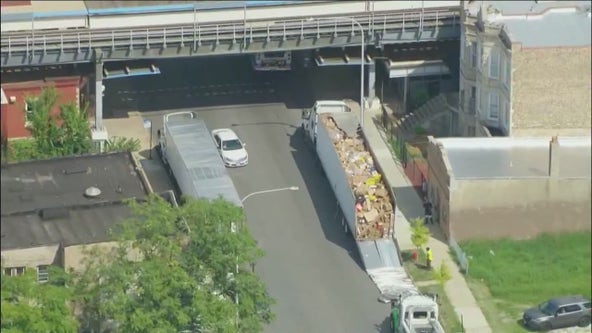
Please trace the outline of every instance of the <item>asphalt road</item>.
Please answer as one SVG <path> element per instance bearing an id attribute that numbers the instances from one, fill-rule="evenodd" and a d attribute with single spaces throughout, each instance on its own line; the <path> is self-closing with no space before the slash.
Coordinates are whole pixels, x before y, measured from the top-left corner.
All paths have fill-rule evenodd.
<path id="1" fill-rule="evenodd" d="M 353 239 L 345 233 L 336 217 L 337 208 L 335 198 L 312 152 L 304 145 L 299 130 L 301 108 L 311 102 L 311 96 L 320 94 L 309 92 L 306 88 L 311 86 L 295 75 L 284 73 L 253 74 L 245 58 L 226 62 L 210 62 L 199 64 L 161 64 L 160 69 L 167 75 L 115 81 L 109 85 L 105 105 L 116 111 L 110 114 L 117 117 L 124 111 L 139 110 L 152 121 L 154 130 L 161 128 L 163 110 L 187 107 L 198 112 L 198 116 L 205 120 L 209 128 L 232 127 L 247 145 L 251 164 L 243 168 L 228 170 L 241 197 L 256 191 L 299 185 L 300 190 L 254 195 L 245 201 L 245 209 L 250 230 L 267 255 L 256 265 L 256 271 L 266 283 L 270 293 L 278 302 L 274 307 L 277 318 L 265 331 L 270 333 L 333 332 L 353 333 L 366 332 L 387 332 L 389 307 L 377 301 L 378 291 L 361 267 Z M 331 77 L 342 83 L 347 80 L 326 73 L 316 73 L 325 79 L 316 81 L 331 83 Z M 121 96 L 145 95 L 129 105 Z M 219 72 L 211 72 L 214 63 L 223 66 Z M 240 88 L 228 88 L 225 84 L 245 84 Z M 220 95 L 226 89 L 236 89 L 234 94 Z M 139 94 L 140 90 L 163 89 L 149 93 Z M 184 93 L 191 97 L 181 98 Z M 190 73 L 202 73 L 195 76 Z M 208 89 L 209 95 L 203 93 Z"/>

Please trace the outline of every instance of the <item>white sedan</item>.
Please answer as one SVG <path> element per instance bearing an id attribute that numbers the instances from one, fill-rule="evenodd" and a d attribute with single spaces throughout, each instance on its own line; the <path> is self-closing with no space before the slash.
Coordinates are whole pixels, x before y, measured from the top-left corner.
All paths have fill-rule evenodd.
<path id="1" fill-rule="evenodd" d="M 225 128 L 223 129 L 217 129 L 212 131 L 212 135 L 218 149 L 225 165 L 228 167 L 240 167 L 248 165 L 248 154 L 245 148 L 245 146 L 234 131 L 230 129 Z"/>

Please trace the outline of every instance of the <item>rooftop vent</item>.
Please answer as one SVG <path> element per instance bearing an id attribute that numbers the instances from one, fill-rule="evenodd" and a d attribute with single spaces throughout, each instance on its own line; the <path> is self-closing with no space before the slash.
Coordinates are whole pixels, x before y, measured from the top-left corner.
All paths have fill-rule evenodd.
<path id="1" fill-rule="evenodd" d="M 90 187 L 86 189 L 84 193 L 85 196 L 90 198 L 94 198 L 98 197 L 101 193 L 101 191 L 99 188 L 95 187 Z"/>
<path id="2" fill-rule="evenodd" d="M 42 220 L 51 220 L 64 218 L 68 218 L 69 216 L 69 210 L 65 208 L 61 207 L 57 208 L 48 208 L 42 209 L 38 212 Z"/>

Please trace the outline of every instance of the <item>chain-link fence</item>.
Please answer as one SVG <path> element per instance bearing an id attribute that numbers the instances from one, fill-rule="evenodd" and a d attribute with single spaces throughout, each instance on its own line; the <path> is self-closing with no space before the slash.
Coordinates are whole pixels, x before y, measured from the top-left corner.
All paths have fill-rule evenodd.
<path id="1" fill-rule="evenodd" d="M 450 236 L 449 239 L 449 246 L 452 251 L 461 270 L 465 275 L 468 275 L 469 271 L 469 259 L 467 255 L 462 250 L 458 244 L 452 236 Z"/>

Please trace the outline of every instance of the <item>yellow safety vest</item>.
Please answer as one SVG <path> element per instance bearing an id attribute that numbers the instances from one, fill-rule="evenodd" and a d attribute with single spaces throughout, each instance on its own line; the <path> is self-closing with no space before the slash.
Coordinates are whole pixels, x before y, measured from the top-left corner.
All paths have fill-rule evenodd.
<path id="1" fill-rule="evenodd" d="M 429 250 L 428 252 L 427 250 L 426 257 L 427 255 L 427 260 L 432 261 L 433 261 L 433 255 L 431 250 Z"/>

